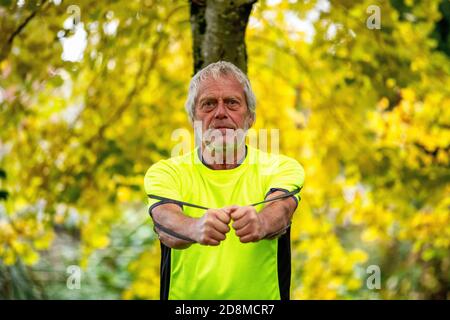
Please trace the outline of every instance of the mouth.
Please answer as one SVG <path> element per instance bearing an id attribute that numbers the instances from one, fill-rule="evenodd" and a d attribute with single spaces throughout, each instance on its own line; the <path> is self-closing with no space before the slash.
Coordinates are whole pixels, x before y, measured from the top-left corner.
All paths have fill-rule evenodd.
<path id="1" fill-rule="evenodd" d="M 211 130 L 215 130 L 218 131 L 223 135 L 225 135 L 234 133 L 234 128 L 228 127 L 215 127 Z"/>
<path id="2" fill-rule="evenodd" d="M 220 129 L 218 130 L 223 129 L 228 129 L 233 130 L 236 128 L 229 126 L 214 126 L 216 127 L 212 127 L 212 129 Z"/>

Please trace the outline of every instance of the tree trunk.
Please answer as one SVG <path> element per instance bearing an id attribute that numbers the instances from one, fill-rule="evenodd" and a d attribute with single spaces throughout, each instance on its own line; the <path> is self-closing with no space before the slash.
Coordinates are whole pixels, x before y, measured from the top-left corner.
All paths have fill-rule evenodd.
<path id="1" fill-rule="evenodd" d="M 247 55 L 245 41 L 245 33 L 252 7 L 257 0 L 229 0 L 190 0 L 190 4 L 191 8 L 190 12 L 193 41 L 194 73 L 211 63 L 216 61 L 223 60 L 234 63 L 238 67 L 245 73 L 247 73 Z"/>

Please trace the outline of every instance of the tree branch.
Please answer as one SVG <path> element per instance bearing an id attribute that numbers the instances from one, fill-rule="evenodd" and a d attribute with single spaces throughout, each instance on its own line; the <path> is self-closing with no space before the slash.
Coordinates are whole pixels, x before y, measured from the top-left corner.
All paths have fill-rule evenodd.
<path id="1" fill-rule="evenodd" d="M 44 5 L 48 4 L 47 0 L 43 0 L 37 7 L 37 9 L 30 14 L 18 27 L 11 35 L 8 40 L 8 44 L 10 44 L 11 45 L 15 37 L 20 34 L 23 30 L 28 24 L 44 6 Z"/>

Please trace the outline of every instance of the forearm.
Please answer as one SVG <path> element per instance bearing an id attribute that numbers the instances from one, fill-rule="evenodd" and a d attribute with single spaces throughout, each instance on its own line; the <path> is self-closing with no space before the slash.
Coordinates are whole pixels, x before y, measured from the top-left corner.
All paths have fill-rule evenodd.
<path id="1" fill-rule="evenodd" d="M 159 240 L 166 246 L 173 249 L 185 249 L 191 246 L 193 242 L 191 242 L 177 238 L 174 237 L 169 235 L 163 231 L 156 227 L 155 226 L 155 230 L 158 235 Z"/>
<path id="2" fill-rule="evenodd" d="M 152 210 L 152 215 L 154 222 L 178 234 L 191 239 L 195 239 L 194 228 L 197 219 L 195 218 L 189 217 L 184 214 L 179 206 L 172 204 L 163 204 Z M 161 242 L 170 248 L 179 249 L 184 249 L 190 246 L 193 242 L 173 237 L 157 227 L 155 227 Z"/>
<path id="3" fill-rule="evenodd" d="M 275 201 L 267 205 L 262 209 L 258 215 L 261 220 L 265 236 L 266 237 L 269 235 L 275 235 L 281 231 L 289 225 L 291 221 L 296 205 L 294 198 L 289 198 L 279 201 Z M 279 233 L 282 234 L 283 232 Z"/>

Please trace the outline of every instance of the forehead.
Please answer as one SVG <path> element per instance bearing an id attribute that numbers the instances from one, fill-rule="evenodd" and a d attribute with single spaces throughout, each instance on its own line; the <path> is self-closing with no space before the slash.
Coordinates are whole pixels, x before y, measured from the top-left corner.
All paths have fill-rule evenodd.
<path id="1" fill-rule="evenodd" d="M 198 98 L 206 96 L 226 96 L 230 95 L 235 96 L 244 97 L 244 92 L 242 84 L 232 75 L 222 75 L 216 79 L 210 76 L 201 82 L 199 87 Z"/>

